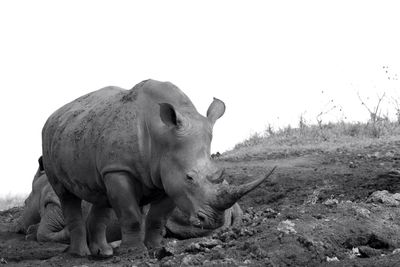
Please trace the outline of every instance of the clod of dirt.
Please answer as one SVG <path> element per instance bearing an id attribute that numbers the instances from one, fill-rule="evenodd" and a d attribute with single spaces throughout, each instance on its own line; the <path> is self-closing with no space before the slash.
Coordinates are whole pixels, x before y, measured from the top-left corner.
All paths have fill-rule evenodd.
<path id="1" fill-rule="evenodd" d="M 173 255 L 177 254 L 178 249 L 179 250 L 178 246 L 178 242 L 177 240 L 174 240 L 167 242 L 165 245 L 164 249 L 169 252 L 169 253 Z"/>
<path id="2" fill-rule="evenodd" d="M 212 235 L 212 239 L 219 240 L 226 243 L 236 240 L 240 237 L 248 237 L 253 236 L 260 231 L 254 228 L 254 227 L 266 222 L 266 218 L 259 217 L 253 222 L 249 221 L 245 224 L 249 226 L 235 226 L 230 229 L 225 229 L 221 231 L 217 231 Z"/>
<path id="3" fill-rule="evenodd" d="M 390 206 L 395 207 L 400 206 L 400 193 L 390 194 L 387 190 L 384 190 L 380 191 L 376 191 L 370 195 L 370 196 L 367 200 L 367 202 L 376 203 L 381 203 Z"/>
<path id="4" fill-rule="evenodd" d="M 360 217 L 367 218 L 369 217 L 371 212 L 367 209 L 362 207 L 357 207 L 359 206 L 353 208 L 354 210 Z"/>
<path id="5" fill-rule="evenodd" d="M 387 240 L 386 241 L 383 237 L 379 237 L 373 233 L 359 233 L 346 239 L 344 243 L 344 247 L 351 248 L 356 248 L 358 251 L 358 247 L 367 246 L 368 246 L 375 249 L 388 249 L 391 247 Z"/>
<path id="6" fill-rule="evenodd" d="M 216 239 L 205 239 L 199 242 L 197 242 L 191 243 L 185 251 L 186 252 L 192 253 L 205 252 L 209 251 L 211 248 L 216 247 L 216 246 L 221 244 L 221 241 L 220 241 Z"/>
<path id="7" fill-rule="evenodd" d="M 400 253 L 400 248 L 395 248 L 397 249 L 393 250 L 392 254 L 396 254 Z"/>
<path id="8" fill-rule="evenodd" d="M 382 251 L 381 251 L 377 249 L 372 248 L 368 246 L 360 246 L 362 247 L 358 247 L 359 253 L 360 253 L 360 257 L 368 258 L 378 256 L 382 254 Z"/>
<path id="9" fill-rule="evenodd" d="M 115 263 L 117 263 L 121 261 L 121 258 L 117 256 L 115 256 L 112 258 L 112 262 Z"/>
<path id="10" fill-rule="evenodd" d="M 152 263 L 146 262 L 141 262 L 137 265 L 132 265 L 132 267 L 136 266 L 137 267 L 153 267 L 158 266 Z"/>
<path id="11" fill-rule="evenodd" d="M 259 245 L 259 244 L 247 241 L 246 241 L 241 248 L 241 249 L 250 253 L 250 256 L 255 257 L 253 258 L 263 259 L 267 257 L 268 256 L 268 252 Z"/>
<path id="12" fill-rule="evenodd" d="M 204 260 L 204 256 L 199 254 L 197 255 L 188 255 L 183 258 L 181 264 L 181 266 L 189 266 L 200 265 L 202 264 Z"/>
<path id="13" fill-rule="evenodd" d="M 161 267 L 172 267 L 176 265 L 176 263 L 171 259 L 170 259 L 166 261 L 161 263 L 160 266 Z"/>
<path id="14" fill-rule="evenodd" d="M 352 259 L 353 259 L 360 256 L 361 255 L 358 248 L 353 248 L 349 253 L 349 258 Z"/>
<path id="15" fill-rule="evenodd" d="M 379 152 L 375 152 L 372 156 L 372 158 L 377 158 L 378 159 L 382 157 L 381 153 Z"/>
<path id="16" fill-rule="evenodd" d="M 329 262 L 338 262 L 339 260 L 336 256 L 334 257 L 328 257 L 328 255 L 326 259 L 328 263 Z"/>
<path id="17" fill-rule="evenodd" d="M 390 245 L 387 240 L 386 240 L 381 237 L 376 236 L 375 234 L 371 234 L 368 240 L 368 241 L 367 245 L 372 248 L 377 249 L 387 249 L 391 246 Z"/>
<path id="18" fill-rule="evenodd" d="M 277 229 L 278 231 L 283 232 L 287 234 L 294 233 L 294 234 L 298 232 L 294 229 L 295 224 L 289 220 L 286 220 L 279 223 Z"/>
<path id="19" fill-rule="evenodd" d="M 162 248 L 156 249 L 153 251 L 149 253 L 151 253 L 151 257 L 160 260 L 164 258 L 169 256 L 173 256 L 173 253 L 170 251 L 165 247 L 160 247 Z"/>
<path id="20" fill-rule="evenodd" d="M 223 242 L 228 242 L 234 240 L 235 240 L 239 237 L 237 233 L 236 233 L 232 230 L 228 230 L 226 231 L 214 234 L 213 237 L 214 238 L 221 240 Z"/>
<path id="21" fill-rule="evenodd" d="M 235 267 L 236 266 L 240 266 L 237 261 L 231 258 L 223 258 L 225 259 L 215 260 L 204 260 L 206 261 L 202 262 L 202 266 L 207 266 L 211 267 L 218 266 L 231 266 Z"/>
<path id="22" fill-rule="evenodd" d="M 323 203 L 325 206 L 332 207 L 336 206 L 339 202 L 337 199 L 333 198 L 330 198 L 323 202 Z"/>
<path id="23" fill-rule="evenodd" d="M 358 166 L 353 162 L 349 162 L 349 168 L 355 168 Z"/>
<path id="24" fill-rule="evenodd" d="M 187 252 L 191 252 L 196 253 L 204 250 L 204 249 L 200 247 L 199 243 L 193 243 L 189 245 L 189 247 L 184 251 Z"/>
<path id="25" fill-rule="evenodd" d="M 266 208 L 263 212 L 263 216 L 266 218 L 276 218 L 278 216 L 279 212 L 276 211 L 271 208 Z"/>
<path id="26" fill-rule="evenodd" d="M 261 221 L 266 218 L 270 219 L 275 218 L 278 216 L 279 212 L 278 212 L 271 208 L 265 208 L 264 210 L 260 210 L 256 211 L 253 207 L 248 207 L 245 211 L 242 217 L 242 222 L 246 225 L 262 222 Z"/>
<path id="27" fill-rule="evenodd" d="M 388 172 L 388 176 L 393 177 L 400 178 L 400 170 L 398 169 L 392 169 L 392 170 Z"/>

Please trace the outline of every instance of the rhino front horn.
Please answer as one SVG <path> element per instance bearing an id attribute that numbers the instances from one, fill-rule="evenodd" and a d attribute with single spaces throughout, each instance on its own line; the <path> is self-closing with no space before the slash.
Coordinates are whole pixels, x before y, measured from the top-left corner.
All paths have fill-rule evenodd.
<path id="1" fill-rule="evenodd" d="M 235 204 L 239 199 L 248 193 L 253 190 L 266 180 L 273 173 L 276 168 L 276 165 L 269 173 L 262 177 L 243 185 L 238 186 L 223 184 L 219 186 L 217 193 L 216 200 L 214 204 L 215 208 L 221 210 L 225 210 L 229 208 Z"/>

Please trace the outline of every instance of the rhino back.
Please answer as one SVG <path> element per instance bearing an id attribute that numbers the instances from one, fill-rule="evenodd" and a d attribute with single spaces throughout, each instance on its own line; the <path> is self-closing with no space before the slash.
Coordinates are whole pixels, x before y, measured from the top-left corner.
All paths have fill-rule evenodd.
<path id="1" fill-rule="evenodd" d="M 173 104 L 190 115 L 199 116 L 188 97 L 173 84 L 148 80 L 140 83 L 130 90 L 126 90 L 116 87 L 107 87 L 83 96 L 65 105 L 50 116 L 45 125 L 42 132 L 43 144 L 43 157 L 44 167 L 50 180 L 55 177 L 66 188 L 82 199 L 93 203 L 107 201 L 102 177 L 108 172 L 117 171 L 124 171 L 130 173 L 142 182 L 146 191 L 162 186 L 157 176 L 157 161 L 152 158 L 160 152 L 153 149 L 151 143 L 158 138 L 162 138 L 164 128 L 159 115 L 159 103 L 166 102 Z"/>
<path id="2" fill-rule="evenodd" d="M 128 121 L 130 125 L 125 125 L 128 127 L 134 123 L 134 117 L 135 110 L 129 109 L 125 107 L 134 101 L 132 92 L 115 87 L 107 87 L 85 95 L 69 103 L 62 107 L 50 116 L 45 125 L 42 132 L 43 144 L 43 161 L 46 172 L 50 177 L 55 177 L 70 191 L 84 199 L 86 195 L 94 201 L 104 190 L 98 173 L 96 164 L 98 151 L 104 152 L 106 147 L 106 142 L 114 142 L 115 136 L 104 136 L 104 129 L 110 126 L 117 116 L 120 120 Z M 108 152 L 112 154 L 113 150 Z"/>

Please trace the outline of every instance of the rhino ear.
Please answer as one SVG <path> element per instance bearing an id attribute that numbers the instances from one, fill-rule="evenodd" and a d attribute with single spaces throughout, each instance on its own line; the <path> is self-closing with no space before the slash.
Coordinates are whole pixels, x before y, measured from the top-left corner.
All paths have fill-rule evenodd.
<path id="1" fill-rule="evenodd" d="M 160 103 L 160 116 L 163 123 L 169 126 L 180 127 L 181 127 L 182 123 L 182 117 L 175 109 L 171 104 L 167 103 Z"/>
<path id="2" fill-rule="evenodd" d="M 38 160 L 39 165 L 39 169 L 40 171 L 44 171 L 43 160 L 41 155 L 40 158 Z"/>
<path id="3" fill-rule="evenodd" d="M 224 114 L 225 110 L 225 106 L 224 102 L 214 97 L 214 99 L 212 103 L 210 105 L 207 111 L 207 117 L 212 125 L 214 125 L 217 119 L 218 119 Z"/>

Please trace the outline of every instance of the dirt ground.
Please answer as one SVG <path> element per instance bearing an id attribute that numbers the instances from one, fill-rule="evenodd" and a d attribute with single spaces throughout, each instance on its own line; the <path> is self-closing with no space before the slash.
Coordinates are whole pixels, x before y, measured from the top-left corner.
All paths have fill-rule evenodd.
<path id="1" fill-rule="evenodd" d="M 56 266 L 190 266 L 194 265 L 217 266 L 400 266 L 400 196 L 390 194 L 400 192 L 400 140 L 392 142 L 371 144 L 361 147 L 352 147 L 323 150 L 319 149 L 295 150 L 291 152 L 267 153 L 260 155 L 243 155 L 239 157 L 222 156 L 218 161 L 225 167 L 229 182 L 238 184 L 252 177 L 261 175 L 274 166 L 279 166 L 272 178 L 240 201 L 245 212 L 243 226 L 214 233 L 211 237 L 181 241 L 169 239 L 165 240 L 164 250 L 159 253 L 158 258 L 139 259 L 132 255 L 118 255 L 106 260 L 96 260 L 88 258 L 74 258 L 63 252 L 67 245 L 54 243 L 41 243 L 23 240 L 25 236 L 8 232 L 8 228 L 19 215 L 20 207 L 0 212 L 0 264 L 14 266 L 35 266 L 39 265 Z M 372 198 L 371 193 L 387 189 L 386 198 Z"/>

